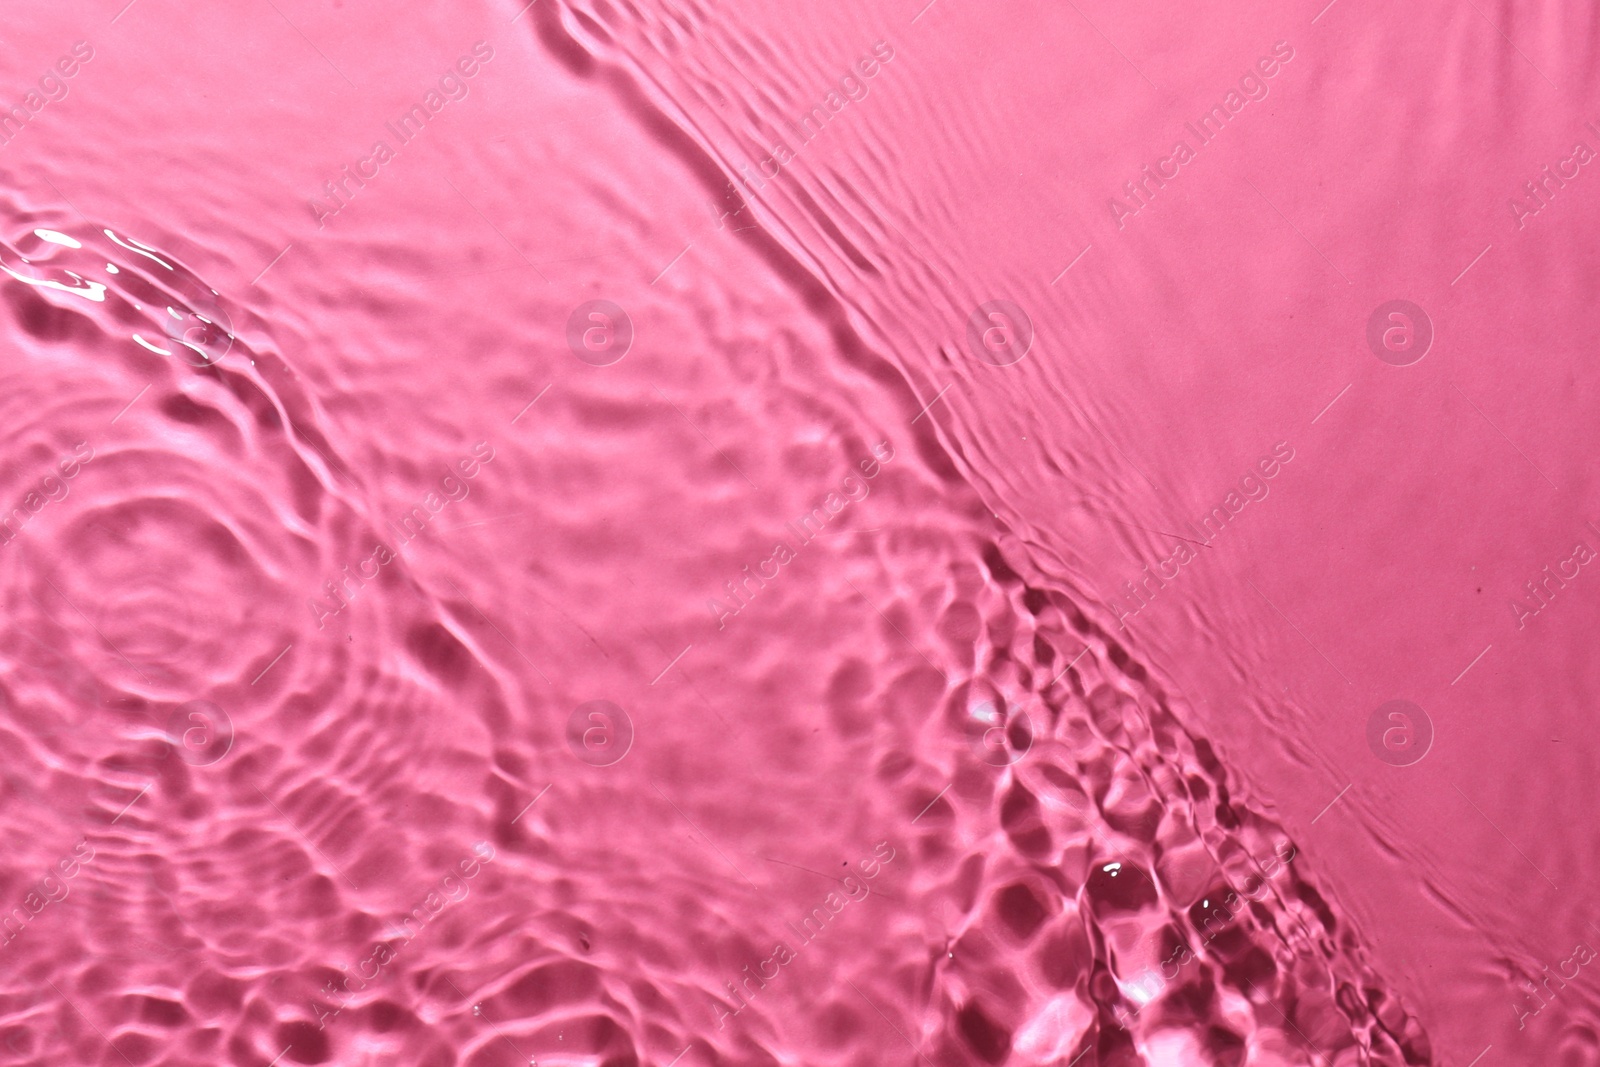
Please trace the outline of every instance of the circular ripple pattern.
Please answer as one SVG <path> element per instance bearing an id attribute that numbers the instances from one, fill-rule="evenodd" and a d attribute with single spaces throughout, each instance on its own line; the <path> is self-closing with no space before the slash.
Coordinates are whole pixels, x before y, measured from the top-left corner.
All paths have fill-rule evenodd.
<path id="1" fill-rule="evenodd" d="M 1268 1065 L 1430 1062 L 1429 1039 L 1318 870 L 1155 670 L 1031 542 L 1012 535 L 945 433 L 962 392 L 923 409 L 924 389 L 866 341 L 868 316 L 839 300 L 827 267 L 760 220 L 716 214 L 682 244 L 618 189 L 695 197 L 715 161 L 626 80 L 649 60 L 625 30 L 550 3 L 456 59 L 425 98 L 451 113 L 420 151 L 472 150 L 485 168 L 529 139 L 474 124 L 473 109 L 537 81 L 596 145 L 644 116 L 655 150 L 570 160 L 569 183 L 506 217 L 463 183 L 460 208 L 408 213 L 399 167 L 366 182 L 286 255 L 217 216 L 206 171 L 183 176 L 189 235 L 136 236 L 4 193 L 0 321 L 18 361 L 5 369 L 0 486 L 18 506 L 0 553 L 0 735 L 8 741 L 0 830 L 13 845 L 1 879 L 0 1063 L 511 1065 L 981 1063 Z M 990 381 L 1021 378 L 1039 358 L 996 376 L 958 356 L 1010 368 L 1033 350 L 1034 323 L 1000 300 L 951 325 L 947 349 Z M 889 219 L 866 217 L 828 232 L 862 273 L 877 269 L 851 242 Z M 630 289 L 613 250 L 671 245 Z M 651 339 L 634 353 L 630 313 L 574 294 L 615 291 Z M 639 24 L 683 52 L 680 15 Z M 270 78 L 242 69 L 243 99 L 275 100 Z M 517 218 L 550 228 L 537 268 Z M 61 139 L 92 158 L 111 138 Z M 524 44 L 559 61 L 512 65 Z M 611 259 L 603 279 L 563 265 Z M 178 99 L 162 125 L 188 132 Z"/>

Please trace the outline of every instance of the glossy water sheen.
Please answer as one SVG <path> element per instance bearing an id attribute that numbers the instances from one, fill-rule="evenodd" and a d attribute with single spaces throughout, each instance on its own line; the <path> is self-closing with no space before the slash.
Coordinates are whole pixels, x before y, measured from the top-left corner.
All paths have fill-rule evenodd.
<path id="1" fill-rule="evenodd" d="M 869 1065 L 1236 1066 L 1598 1064 L 1594 812 L 1600 488 L 1596 486 L 1594 13 L 1548 5 L 1186 4 L 904 2 L 726 6 L 687 0 L 564 0 L 462 5 L 17 3 L 1 44 L 0 204 L 0 607 L 0 1064 Z"/>

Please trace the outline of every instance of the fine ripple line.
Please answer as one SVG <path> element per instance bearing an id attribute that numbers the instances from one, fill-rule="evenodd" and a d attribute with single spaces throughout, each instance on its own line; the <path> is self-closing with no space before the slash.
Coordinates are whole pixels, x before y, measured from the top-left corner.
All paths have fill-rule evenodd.
<path id="1" fill-rule="evenodd" d="M 472 602 L 453 580 L 445 579 L 448 583 L 468 606 L 516 652 L 547 684 L 551 684 L 548 678 L 498 626 Z"/>
<path id="2" fill-rule="evenodd" d="M 1345 680 L 1347 684 L 1353 685 L 1352 681 L 1309 639 L 1303 631 L 1251 582 L 1247 578 L 1246 583 L 1261 596 L 1302 638 L 1320 656 Z"/>
<path id="3" fill-rule="evenodd" d="M 265 274 L 293 248 L 292 242 L 287 246 L 251 281 L 250 286 L 254 287 Z"/>
<path id="4" fill-rule="evenodd" d="M 1086 644 L 1085 648 L 1067 665 L 1053 678 L 1050 684 L 1053 685 L 1085 655 L 1091 650 L 1091 646 Z"/>
<path id="5" fill-rule="evenodd" d="M 918 1056 L 928 1063 L 932 1063 L 899 1027 L 873 1002 L 866 995 L 852 980 L 846 977 L 847 984 L 884 1019 Z"/>
<path id="6" fill-rule="evenodd" d="M 530 809 L 534 806 L 537 802 L 549 789 L 553 783 L 546 786 L 511 821 L 512 826 Z"/>
<path id="7" fill-rule="evenodd" d="M 293 647 L 292 641 L 287 647 L 274 658 L 250 684 L 252 687 L 281 660 Z"/>
<path id="8" fill-rule="evenodd" d="M 112 425 L 143 396 L 149 389 L 151 385 L 147 384 L 133 399 L 109 421 Z"/>
<path id="9" fill-rule="evenodd" d="M 1559 892 L 1559 888 L 1544 872 L 1495 824 L 1488 817 L 1458 786 L 1452 783 L 1453 787 L 1496 832 L 1538 873 L 1555 889 Z"/>
<path id="10" fill-rule="evenodd" d="M 1471 661 L 1463 671 L 1450 683 L 1452 686 L 1459 682 L 1472 667 L 1493 647 L 1491 643 Z"/>
<path id="11" fill-rule="evenodd" d="M 1491 242 L 1476 258 L 1449 284 L 1453 287 L 1479 260 L 1481 260 L 1493 246 Z"/>
<path id="12" fill-rule="evenodd" d="M 1170 532 L 1150 529 L 1137 524 L 1128 522 L 1106 515 L 1107 520 L 1119 525 L 1139 530 L 1155 536 L 1163 536 L 1190 543 L 1202 548 L 1210 548 L 1211 546 L 1205 542 Z"/>
<path id="13" fill-rule="evenodd" d="M 357 88 L 343 72 L 308 38 L 283 13 L 272 0 L 267 0 L 269 5 L 298 36 L 322 58 L 353 89 Z"/>
<path id="14" fill-rule="evenodd" d="M 1159 92 L 1159 88 L 1106 36 L 1092 21 L 1088 19 L 1072 0 L 1068 0 L 1068 4 L 1091 29 L 1098 35 L 1152 88 Z"/>
<path id="15" fill-rule="evenodd" d="M 657 395 L 676 410 L 687 424 L 699 434 L 753 489 L 760 489 L 744 473 L 721 448 L 714 443 L 703 431 L 690 420 L 685 412 L 674 403 L 657 387 L 652 386 Z"/>
<path id="16" fill-rule="evenodd" d="M 1131 458 L 1121 447 L 1115 443 L 1098 423 L 1092 421 L 1084 410 L 1069 396 L 1063 393 L 1062 397 L 1067 400 L 1082 421 L 1083 425 L 1092 427 L 1108 445 L 1118 452 L 1130 468 L 1140 475 L 1153 490 L 1159 491 L 1151 479 Z"/>
<path id="17" fill-rule="evenodd" d="M 1274 205 L 1247 177 L 1244 180 L 1256 193 L 1290 228 L 1332 268 L 1349 284 L 1354 284 L 1320 249 L 1307 238 L 1305 234 Z"/>
<path id="18" fill-rule="evenodd" d="M 868 598 L 861 591 L 847 576 L 845 580 L 858 595 L 873 608 L 918 655 L 949 685 L 949 679 L 905 634 L 901 629 Z"/>
<path id="19" fill-rule="evenodd" d="M 938 793 L 912 821 L 913 824 L 921 818 L 952 786 L 948 785 Z"/>
<path id="20" fill-rule="evenodd" d="M 692 1046 L 692 1042 L 684 1048 L 666 1067 L 673 1067 Z"/>
<path id="21" fill-rule="evenodd" d="M 653 686 L 657 682 L 685 655 L 694 646 L 690 644 L 673 659 L 649 684 Z"/>
<path id="22" fill-rule="evenodd" d="M 279 1052 L 269 1064 L 268 1067 L 272 1067 L 292 1048 L 292 1044 L 290 1045 L 286 1045 L 284 1049 Z"/>
<path id="23" fill-rule="evenodd" d="M 109 640 L 95 623 L 70 600 L 47 576 L 44 580 L 71 608 L 91 626 L 109 648 L 143 679 L 148 682 L 148 677 Z"/>
<path id="24" fill-rule="evenodd" d="M 940 398 L 954 386 L 953 382 L 939 392 L 911 421 L 912 424 L 919 420 Z"/>
<path id="25" fill-rule="evenodd" d="M 759 889 L 739 867 L 689 818 L 685 812 L 652 781 L 651 786 L 691 827 L 733 869 L 754 889 Z"/>
<path id="26" fill-rule="evenodd" d="M 123 14 L 135 4 L 138 0 L 129 0 L 117 14 L 110 20 L 110 24 L 114 24 L 117 20 L 121 18 Z"/>
<path id="27" fill-rule="evenodd" d="M 517 1055 L 532 1064 L 536 1063 L 536 1058 L 530 1057 L 519 1048 L 498 1026 L 487 1014 L 483 1012 L 481 1004 L 474 1004 L 473 1009 L 473 1014 L 487 1023 L 494 1029 L 497 1035 L 513 1048 Z M 460 993 L 459 987 L 455 989 Z"/>
<path id="28" fill-rule="evenodd" d="M 1314 24 L 1336 4 L 1339 0 L 1331 0 L 1310 22 Z"/>
<path id="29" fill-rule="evenodd" d="M 448 177 L 441 175 L 446 184 L 485 222 L 508 247 L 522 259 L 525 264 L 535 270 L 542 280 L 548 282 L 548 278 L 526 256 L 474 203 L 461 192 Z"/>
<path id="30" fill-rule="evenodd" d="M 915 15 L 911 20 L 912 25 L 921 18 L 938 0 L 929 0 L 929 1 L 916 16 Z"/>
<path id="31" fill-rule="evenodd" d="M 837 876 L 830 875 L 785 861 L 757 854 L 761 858 L 765 861 L 799 870 L 830 881 L 843 884 L 844 879 Z"/>
<path id="32" fill-rule="evenodd" d="M 511 421 L 513 425 L 550 389 L 553 383 L 550 383 L 514 417 Z"/>
<path id="33" fill-rule="evenodd" d="M 1353 782 L 1346 785 L 1332 801 L 1315 817 L 1311 821 L 1311 825 L 1313 825 L 1345 795 L 1353 785 Z"/>
<path id="34" fill-rule="evenodd" d="M 457 526 L 439 528 L 439 533 L 454 532 L 463 529 L 479 527 L 493 523 L 507 521 L 508 519 L 523 516 L 527 512 L 516 512 L 504 516 L 492 517 L 475 522 L 462 524 Z"/>
<path id="35" fill-rule="evenodd" d="M 670 263 L 651 281 L 650 285 L 653 286 L 674 265 L 691 249 L 693 241 L 691 241 Z"/>
<path id="36" fill-rule="evenodd" d="M 1313 425 L 1353 386 L 1353 382 L 1345 387 L 1318 414 L 1310 421 Z"/>
<path id="37" fill-rule="evenodd" d="M 1492 1043 L 1484 1049 L 1467 1067 L 1474 1067 L 1492 1047 Z"/>
<path id="38" fill-rule="evenodd" d="M 1489 419 L 1487 415 L 1472 402 L 1452 381 L 1451 386 L 1484 420 L 1509 445 L 1554 489 L 1559 492 L 1559 487 L 1541 471 L 1526 454 Z"/>
<path id="39" fill-rule="evenodd" d="M 1090 244 L 1075 257 L 1073 261 L 1066 266 L 1049 284 L 1054 285 L 1062 277 L 1075 266 L 1078 261 L 1092 249 L 1092 244 Z"/>
<path id="40" fill-rule="evenodd" d="M 112 821 L 113 826 L 132 806 L 148 792 L 151 784 L 147 784 L 122 810 Z"/>
<path id="41" fill-rule="evenodd" d="M 1317 1054 L 1319 1062 L 1326 1059 L 1325 1055 L 1322 1051 L 1296 1023 L 1287 1016 L 1279 1006 L 1266 995 L 1262 993 L 1262 999 L 1280 1013 L 1281 1018 L 1298 1033 L 1301 1037 Z M 1246 984 L 1256 993 L 1262 992 L 1253 983 L 1246 979 Z"/>
<path id="42" fill-rule="evenodd" d="M 533 0 L 522 9 L 509 21 L 513 23 L 519 19 L 539 1 L 537 0 Z"/>
<path id="43" fill-rule="evenodd" d="M 1471 0 L 1467 0 L 1473 8 L 1512 49 L 1554 89 L 1559 91 L 1559 87 L 1545 75 L 1543 71 L 1534 64 L 1529 57 L 1519 49 L 1511 39 Z"/>
<path id="44" fill-rule="evenodd" d="M 289 816 L 266 794 L 257 787 L 255 791 L 283 818 L 285 822 L 295 834 L 350 886 L 353 891 L 359 893 L 359 890 L 337 865 L 303 833 Z"/>
<path id="45" fill-rule="evenodd" d="M 108 1046 L 117 1051 L 132 1067 L 133 1061 L 105 1035 L 103 1031 L 56 986 L 54 982 L 47 978 L 46 981 L 62 1000 L 67 1004 L 99 1034 Z"/>

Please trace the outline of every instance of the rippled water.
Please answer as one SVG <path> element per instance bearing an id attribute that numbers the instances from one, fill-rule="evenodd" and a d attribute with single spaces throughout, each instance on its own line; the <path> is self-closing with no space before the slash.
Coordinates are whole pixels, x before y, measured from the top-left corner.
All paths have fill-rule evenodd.
<path id="1" fill-rule="evenodd" d="M 1400 12 L 1360 4 L 981 7 L 962 0 L 810 8 L 589 0 L 399 8 L 277 0 L 253 9 L 120 0 L 95 10 L 30 8 L 1 44 L 0 207 L 0 603 L 0 830 L 0 1062 L 24 1064 L 1048 1064 L 1066 1067 L 1600 1063 L 1592 878 L 1594 634 L 1593 323 L 1592 14 L 1516 6 Z"/>

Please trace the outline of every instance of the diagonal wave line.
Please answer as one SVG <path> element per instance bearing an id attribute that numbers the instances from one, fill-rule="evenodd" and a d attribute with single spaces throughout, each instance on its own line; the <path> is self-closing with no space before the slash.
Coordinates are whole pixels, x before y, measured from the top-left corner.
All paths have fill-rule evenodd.
<path id="1" fill-rule="evenodd" d="M 1467 666 L 1450 684 L 1453 686 L 1462 679 L 1493 646 L 1490 644 L 1471 661 Z"/>
<path id="2" fill-rule="evenodd" d="M 1536 473 L 1555 489 L 1559 492 L 1559 488 L 1511 439 L 1492 422 L 1485 413 L 1452 382 L 1451 386 L 1496 433 L 1521 456 Z"/>
<path id="3" fill-rule="evenodd" d="M 1450 284 L 1452 287 L 1464 277 L 1467 272 L 1492 249 L 1492 242 L 1470 262 L 1464 270 L 1457 275 Z"/>
<path id="4" fill-rule="evenodd" d="M 1303 631 L 1251 582 L 1246 578 L 1247 584 L 1263 598 L 1279 616 L 1292 627 L 1312 649 L 1350 685 L 1354 684 L 1309 638 Z"/>
<path id="5" fill-rule="evenodd" d="M 948 676 L 931 661 L 882 610 L 877 607 L 847 576 L 845 580 L 857 594 L 877 612 L 902 638 L 910 648 L 914 651 L 937 673 L 949 684 Z"/>
<path id="6" fill-rule="evenodd" d="M 1311 821 L 1312 826 L 1346 794 L 1354 783 L 1350 783 L 1345 786 L 1334 799 L 1319 812 Z"/>
<path id="7" fill-rule="evenodd" d="M 446 183 L 500 238 L 527 266 L 532 268 L 541 279 L 548 283 L 548 279 L 539 269 L 476 205 L 446 176 L 440 175 Z"/>
<path id="8" fill-rule="evenodd" d="M 952 787 L 948 785 L 936 795 L 912 821 L 913 825 L 917 821 L 930 810 L 935 803 Z"/>
<path id="9" fill-rule="evenodd" d="M 1469 4 L 1495 31 L 1532 69 L 1554 89 L 1560 90 L 1531 60 L 1502 30 L 1471 0 L 1467 0 Z"/>
<path id="10" fill-rule="evenodd" d="M 1534 870 L 1555 889 L 1559 891 L 1559 887 L 1522 851 L 1520 847 L 1505 834 L 1459 787 L 1452 783 L 1453 787 L 1473 808 L 1528 864 Z"/>
<path id="11" fill-rule="evenodd" d="M 353 89 L 357 88 L 354 84 L 315 44 L 288 19 L 272 0 L 267 0 L 267 2 L 286 24 L 334 70 Z"/>
<path id="12" fill-rule="evenodd" d="M 685 812 L 652 781 L 651 786 L 715 852 L 754 889 L 759 889 L 751 879 L 709 837 Z"/>
<path id="13" fill-rule="evenodd" d="M 107 1045 L 117 1051 L 131 1066 L 134 1062 L 106 1036 L 104 1032 L 63 993 L 50 979 L 46 978 L 46 981 L 61 999 L 65 1003 L 72 1008 L 75 1013 L 91 1026 Z"/>
<path id="14" fill-rule="evenodd" d="M 335 863 L 304 834 L 289 816 L 268 796 L 257 787 L 256 792 L 283 818 L 285 822 L 306 845 L 313 851 L 355 891 L 359 893 L 359 889 L 355 885 Z"/>
<path id="15" fill-rule="evenodd" d="M 62 598 L 100 637 L 108 647 L 144 680 L 149 683 L 149 678 L 109 640 L 96 624 L 69 599 L 47 576 L 45 580 Z"/>
<path id="16" fill-rule="evenodd" d="M 1067 0 L 1068 4 L 1079 16 L 1098 35 L 1152 88 L 1159 92 L 1159 88 L 1114 44 L 1092 21 L 1088 19 L 1072 0 Z"/>
<path id="17" fill-rule="evenodd" d="M 891 1028 L 905 1040 L 909 1048 L 919 1057 L 931 1066 L 932 1062 L 888 1016 L 872 1001 L 866 995 L 853 981 L 846 977 L 846 981 L 857 994 L 877 1012 Z"/>
<path id="18" fill-rule="evenodd" d="M 690 644 L 675 657 L 649 684 L 652 686 L 668 673 L 675 664 L 681 660 L 686 653 L 694 646 Z"/>
<path id="19" fill-rule="evenodd" d="M 446 579 L 448 583 L 468 606 L 511 647 L 513 651 L 529 665 L 547 684 L 551 684 L 548 678 L 538 666 L 522 652 L 521 648 L 515 643 L 483 612 L 472 602 L 453 580 Z"/>
<path id="20" fill-rule="evenodd" d="M 690 427 L 696 431 L 753 489 L 759 489 L 719 446 L 715 445 L 705 433 L 689 419 L 685 413 L 658 388 L 653 386 L 654 390 L 661 399 L 673 407 Z"/>
<path id="21" fill-rule="evenodd" d="M 1341 397 L 1353 387 L 1353 381 L 1338 393 L 1322 410 L 1311 421 L 1312 424 L 1319 420 Z"/>
<path id="22" fill-rule="evenodd" d="M 1078 254 L 1071 263 L 1050 282 L 1052 286 L 1062 277 L 1086 255 L 1088 251 L 1092 249 L 1092 244 L 1090 244 Z"/>
<path id="23" fill-rule="evenodd" d="M 1256 193 L 1301 239 L 1341 277 L 1349 284 L 1354 284 L 1318 247 L 1261 192 L 1248 178 L 1244 178 L 1245 181 Z"/>
<path id="24" fill-rule="evenodd" d="M 257 676 L 250 684 L 252 686 L 259 682 L 293 647 L 292 641 L 288 646 L 277 655 Z"/>

